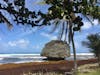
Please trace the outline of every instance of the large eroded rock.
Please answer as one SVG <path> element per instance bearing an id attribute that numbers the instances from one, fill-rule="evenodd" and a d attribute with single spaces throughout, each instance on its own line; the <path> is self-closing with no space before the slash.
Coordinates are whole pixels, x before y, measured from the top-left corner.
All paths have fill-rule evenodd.
<path id="1" fill-rule="evenodd" d="M 63 59 L 70 56 L 70 48 L 68 44 L 67 43 L 67 42 L 57 40 L 54 40 L 50 41 L 50 42 L 46 44 L 41 53 L 41 57 L 42 56 L 48 57 L 47 58 L 52 60 L 52 59 L 56 60 L 54 59 Z"/>

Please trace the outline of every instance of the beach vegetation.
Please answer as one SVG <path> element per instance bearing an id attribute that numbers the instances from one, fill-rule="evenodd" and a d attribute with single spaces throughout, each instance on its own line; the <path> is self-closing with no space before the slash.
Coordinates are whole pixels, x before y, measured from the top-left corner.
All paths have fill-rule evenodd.
<path id="1" fill-rule="evenodd" d="M 78 71 L 78 75 L 100 75 L 100 68 L 96 68 L 98 69 L 95 69 L 89 72 L 83 72 L 85 73 L 79 72 Z"/>
<path id="2" fill-rule="evenodd" d="M 99 68 L 100 66 L 100 37 L 99 33 L 95 34 L 92 34 L 87 37 L 87 41 L 84 41 L 82 42 L 84 46 L 85 45 L 88 49 L 89 47 L 90 52 L 94 53 L 95 56 L 98 60 Z"/>
<path id="3" fill-rule="evenodd" d="M 100 70 L 95 70 L 95 71 L 88 73 L 78 73 L 78 75 L 100 75 Z"/>
<path id="4" fill-rule="evenodd" d="M 42 72 L 32 73 L 28 72 L 30 73 L 23 73 L 23 75 L 64 75 L 64 73 L 56 72 L 44 72 L 46 73 Z"/>
<path id="5" fill-rule="evenodd" d="M 66 75 L 66 73 L 54 72 L 48 72 L 44 73 L 42 72 L 32 73 L 28 72 L 30 73 L 24 73 L 21 75 Z M 94 70 L 92 70 L 91 72 L 87 72 L 81 73 L 83 72 L 78 72 L 77 75 L 100 75 L 100 69 L 99 68 Z"/>

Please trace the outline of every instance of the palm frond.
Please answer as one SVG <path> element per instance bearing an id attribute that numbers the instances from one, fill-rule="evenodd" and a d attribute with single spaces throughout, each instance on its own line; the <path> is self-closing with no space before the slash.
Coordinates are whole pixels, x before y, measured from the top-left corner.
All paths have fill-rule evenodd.
<path id="1" fill-rule="evenodd" d="M 66 41 L 68 30 L 68 24 L 65 24 L 65 37 L 64 41 Z"/>
<path id="2" fill-rule="evenodd" d="M 72 25 L 70 21 L 68 23 L 69 28 L 67 29 L 69 30 L 68 33 L 68 39 L 69 45 L 72 39 Z"/>
<path id="3" fill-rule="evenodd" d="M 50 33 L 52 33 L 58 29 L 61 22 L 58 20 L 56 20 L 52 23 L 54 27 L 51 29 Z"/>
<path id="4" fill-rule="evenodd" d="M 61 29 L 60 30 L 58 39 L 61 40 L 62 36 L 63 38 L 64 30 L 64 21 L 62 25 L 61 24 Z"/>
<path id="5" fill-rule="evenodd" d="M 33 5 L 42 5 L 46 4 L 44 0 L 41 0 L 41 1 L 33 3 Z"/>
<path id="6" fill-rule="evenodd" d="M 87 16 L 83 14 L 84 17 L 93 25 L 95 25 L 93 23 L 89 18 L 88 16 L 87 18 Z"/>
<path id="7" fill-rule="evenodd" d="M 0 18 L 2 18 L 2 19 L 6 24 L 7 22 L 7 27 L 10 29 L 12 29 L 13 26 L 6 18 L 1 12 L 0 14 Z"/>

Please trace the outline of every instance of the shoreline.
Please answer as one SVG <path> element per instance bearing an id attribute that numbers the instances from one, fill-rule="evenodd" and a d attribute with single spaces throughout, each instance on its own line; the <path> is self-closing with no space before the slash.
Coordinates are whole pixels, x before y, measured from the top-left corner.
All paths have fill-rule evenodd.
<path id="1" fill-rule="evenodd" d="M 36 72 L 40 72 L 41 71 L 46 72 L 50 72 L 54 71 L 57 72 L 55 71 L 60 72 L 64 72 L 71 71 L 72 70 L 74 66 L 74 62 L 72 61 L 64 60 L 60 60 L 62 61 L 53 61 L 39 62 L 35 62 L 23 63 L 13 64 L 15 63 L 11 64 L 13 63 L 8 64 L 4 64 L 0 65 L 0 75 L 21 75 L 22 73 L 26 73 L 33 72 L 31 73 Z M 86 64 L 95 63 L 98 61 L 95 59 L 89 59 L 87 60 L 77 60 L 78 66 Z"/>
<path id="2" fill-rule="evenodd" d="M 46 57 L 40 56 L 40 54 L 0 54 L 0 64 L 14 63 L 21 63 L 34 62 L 43 62 L 46 60 L 42 60 L 46 58 Z M 80 53 L 78 54 L 77 55 L 77 60 L 84 60 L 94 58 L 93 54 L 91 53 Z M 67 60 L 73 60 L 73 54 L 71 54 L 71 56 L 64 59 Z"/>

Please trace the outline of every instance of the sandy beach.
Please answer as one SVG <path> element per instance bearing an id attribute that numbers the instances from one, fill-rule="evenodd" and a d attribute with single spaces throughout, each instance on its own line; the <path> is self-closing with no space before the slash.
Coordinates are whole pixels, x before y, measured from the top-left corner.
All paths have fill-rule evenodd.
<path id="1" fill-rule="evenodd" d="M 64 72 L 71 71 L 72 70 L 74 66 L 74 62 L 73 61 L 63 60 L 61 61 L 54 61 L 40 62 L 33 62 L 27 63 L 13 64 L 6 64 L 0 65 L 0 75 L 22 75 L 24 73 L 33 72 L 31 73 L 36 72 L 41 72 L 39 71 L 46 72 L 54 72 L 52 71 L 59 72 Z M 86 64 L 95 63 L 98 61 L 95 59 L 89 59 L 87 60 L 79 60 L 77 61 L 78 65 L 78 66 Z"/>

